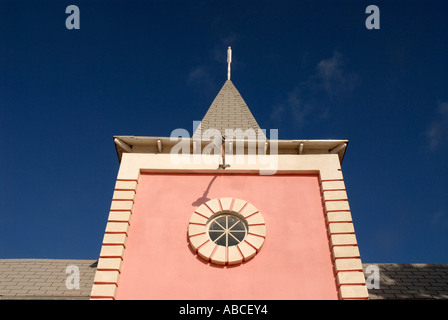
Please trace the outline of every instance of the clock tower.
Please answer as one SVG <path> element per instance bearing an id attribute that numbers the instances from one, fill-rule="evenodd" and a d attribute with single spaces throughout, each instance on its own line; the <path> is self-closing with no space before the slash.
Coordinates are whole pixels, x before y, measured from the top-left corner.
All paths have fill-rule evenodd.
<path id="1" fill-rule="evenodd" d="M 115 136 L 114 140 L 120 164 L 91 295 L 91 299 L 236 300 L 367 299 L 368 295 L 341 166 L 349 140 L 279 140 L 276 130 L 262 130 L 230 77 L 231 51 L 229 46 L 227 79 L 191 136 L 183 129 L 174 130 L 170 137 L 130 136 Z"/>

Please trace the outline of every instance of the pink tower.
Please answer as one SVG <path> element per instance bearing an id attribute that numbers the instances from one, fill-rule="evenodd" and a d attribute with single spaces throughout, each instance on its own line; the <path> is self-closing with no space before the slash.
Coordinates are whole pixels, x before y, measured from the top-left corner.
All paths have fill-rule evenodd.
<path id="1" fill-rule="evenodd" d="M 184 129 L 174 130 L 170 137 L 122 136 L 114 137 L 120 164 L 91 295 L 91 299 L 155 299 L 172 300 L 239 299 L 246 300 L 269 299 L 367 299 L 368 295 L 341 167 L 348 140 L 278 140 L 276 130 L 270 130 L 270 137 L 261 129 L 244 100 L 230 79 L 231 48 L 228 50 L 228 78 L 191 137 Z"/>

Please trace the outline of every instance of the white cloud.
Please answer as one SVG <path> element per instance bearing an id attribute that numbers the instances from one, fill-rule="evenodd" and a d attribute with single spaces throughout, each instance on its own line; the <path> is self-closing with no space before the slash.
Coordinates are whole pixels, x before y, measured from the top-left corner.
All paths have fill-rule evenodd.
<path id="1" fill-rule="evenodd" d="M 331 96 L 337 94 L 351 92 L 357 84 L 359 78 L 356 73 L 347 73 L 343 68 L 345 64 L 344 59 L 342 54 L 336 51 L 331 58 L 322 60 L 317 64 L 316 69 L 316 73 L 314 77 L 316 80 L 312 81 L 313 85 L 320 86 Z"/>
<path id="2" fill-rule="evenodd" d="M 437 149 L 442 146 L 445 146 L 448 142 L 448 102 L 439 102 L 437 107 L 435 119 L 432 121 L 425 132 L 429 147 L 433 151 Z"/>
<path id="3" fill-rule="evenodd" d="M 221 87 L 227 76 L 227 48 L 240 41 L 240 36 L 234 33 L 219 39 L 208 52 L 210 58 L 191 69 L 187 76 L 187 84 L 196 89 L 208 94 L 217 93 L 214 91 Z M 242 64 L 239 60 L 238 64 Z"/>
<path id="4" fill-rule="evenodd" d="M 445 212 L 441 211 L 436 211 L 430 218 L 430 219 L 429 223 L 431 227 L 435 227 L 444 229 L 448 229 L 448 216 Z"/>
<path id="5" fill-rule="evenodd" d="M 212 51 L 213 56 L 214 60 L 218 62 L 219 63 L 226 63 L 227 59 L 227 50 L 228 46 L 233 46 L 238 42 L 239 42 L 241 37 L 237 34 L 232 33 L 234 34 L 231 34 L 221 38 L 218 44 L 215 45 Z"/>
<path id="6" fill-rule="evenodd" d="M 285 111 L 285 106 L 281 104 L 280 105 L 276 105 L 272 110 L 270 116 L 271 120 L 273 120 L 277 122 L 280 122 L 282 119 L 284 115 Z"/>
<path id="7" fill-rule="evenodd" d="M 345 62 L 342 54 L 336 51 L 330 58 L 319 61 L 315 68 L 315 72 L 312 74 L 302 83 L 289 92 L 284 102 L 274 107 L 271 113 L 271 119 L 275 121 L 280 122 L 283 117 L 292 116 L 297 124 L 302 124 L 310 114 L 321 119 L 329 117 L 330 109 L 327 104 L 323 103 L 325 98 L 333 98 L 350 92 L 355 88 L 359 81 L 359 76 L 355 73 L 348 73 L 344 68 Z"/>
<path id="8" fill-rule="evenodd" d="M 305 101 L 301 94 L 300 89 L 297 88 L 292 91 L 288 93 L 287 104 L 289 108 L 295 121 L 301 124 L 302 123 L 304 122 L 307 115 L 313 111 L 313 107 L 308 103 Z"/>
<path id="9" fill-rule="evenodd" d="M 293 117 L 295 123 L 299 125 L 303 124 L 307 115 L 313 111 L 313 109 L 311 105 L 304 102 L 300 90 L 297 86 L 294 90 L 290 91 L 287 95 L 287 99 L 282 103 L 275 106 L 272 110 L 270 116 L 271 120 L 278 122 L 281 122 L 284 117 Z"/>
<path id="10" fill-rule="evenodd" d="M 198 89 L 205 94 L 209 94 L 215 91 L 217 86 L 215 78 L 212 76 L 212 72 L 208 69 L 210 68 L 204 64 L 205 65 L 199 65 L 191 69 L 188 74 L 187 83 L 193 87 Z"/>
<path id="11" fill-rule="evenodd" d="M 205 66 L 197 66 L 190 70 L 190 71 L 188 75 L 188 83 L 201 82 L 206 81 L 210 79 L 210 74 L 207 70 Z"/>

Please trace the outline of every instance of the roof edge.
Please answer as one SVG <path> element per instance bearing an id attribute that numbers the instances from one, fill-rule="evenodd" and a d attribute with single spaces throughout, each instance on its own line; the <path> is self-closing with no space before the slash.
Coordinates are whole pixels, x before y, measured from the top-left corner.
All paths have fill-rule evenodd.
<path id="1" fill-rule="evenodd" d="M 349 141 L 348 139 L 322 139 L 318 140 L 298 139 L 231 139 L 236 143 L 244 143 L 244 146 L 254 142 L 258 143 L 277 144 L 278 154 L 296 154 L 300 155 L 319 154 L 339 154 L 340 164 L 343 161 Z M 195 142 L 199 142 L 206 145 L 213 142 L 213 139 L 199 139 L 187 137 L 182 138 L 178 137 L 142 136 L 120 136 L 113 136 L 118 159 L 121 163 L 122 153 L 143 153 L 147 152 L 154 153 L 169 153 L 172 147 L 178 143 L 181 139 L 188 142 L 192 147 Z"/>

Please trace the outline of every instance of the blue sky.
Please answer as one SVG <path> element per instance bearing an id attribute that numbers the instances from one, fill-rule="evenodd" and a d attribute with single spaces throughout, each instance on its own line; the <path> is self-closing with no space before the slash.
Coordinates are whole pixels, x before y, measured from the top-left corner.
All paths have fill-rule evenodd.
<path id="1" fill-rule="evenodd" d="M 192 121 L 201 119 L 226 79 L 226 51 L 229 44 L 233 48 L 232 79 L 263 129 L 279 129 L 279 139 L 350 139 L 342 167 L 362 258 L 364 263 L 448 263 L 448 41 L 448 3 L 444 1 L 128 1 L 0 1 L 0 214 L 0 258 L 59 258 L 94 259 L 98 257 L 119 164 L 113 142 L 113 135 L 169 136 L 176 127 L 192 131 Z M 365 8 L 372 3 L 380 8 L 380 30 L 367 30 Z M 65 25 L 67 5 L 78 5 L 80 12 L 80 30 L 68 30 Z"/>

